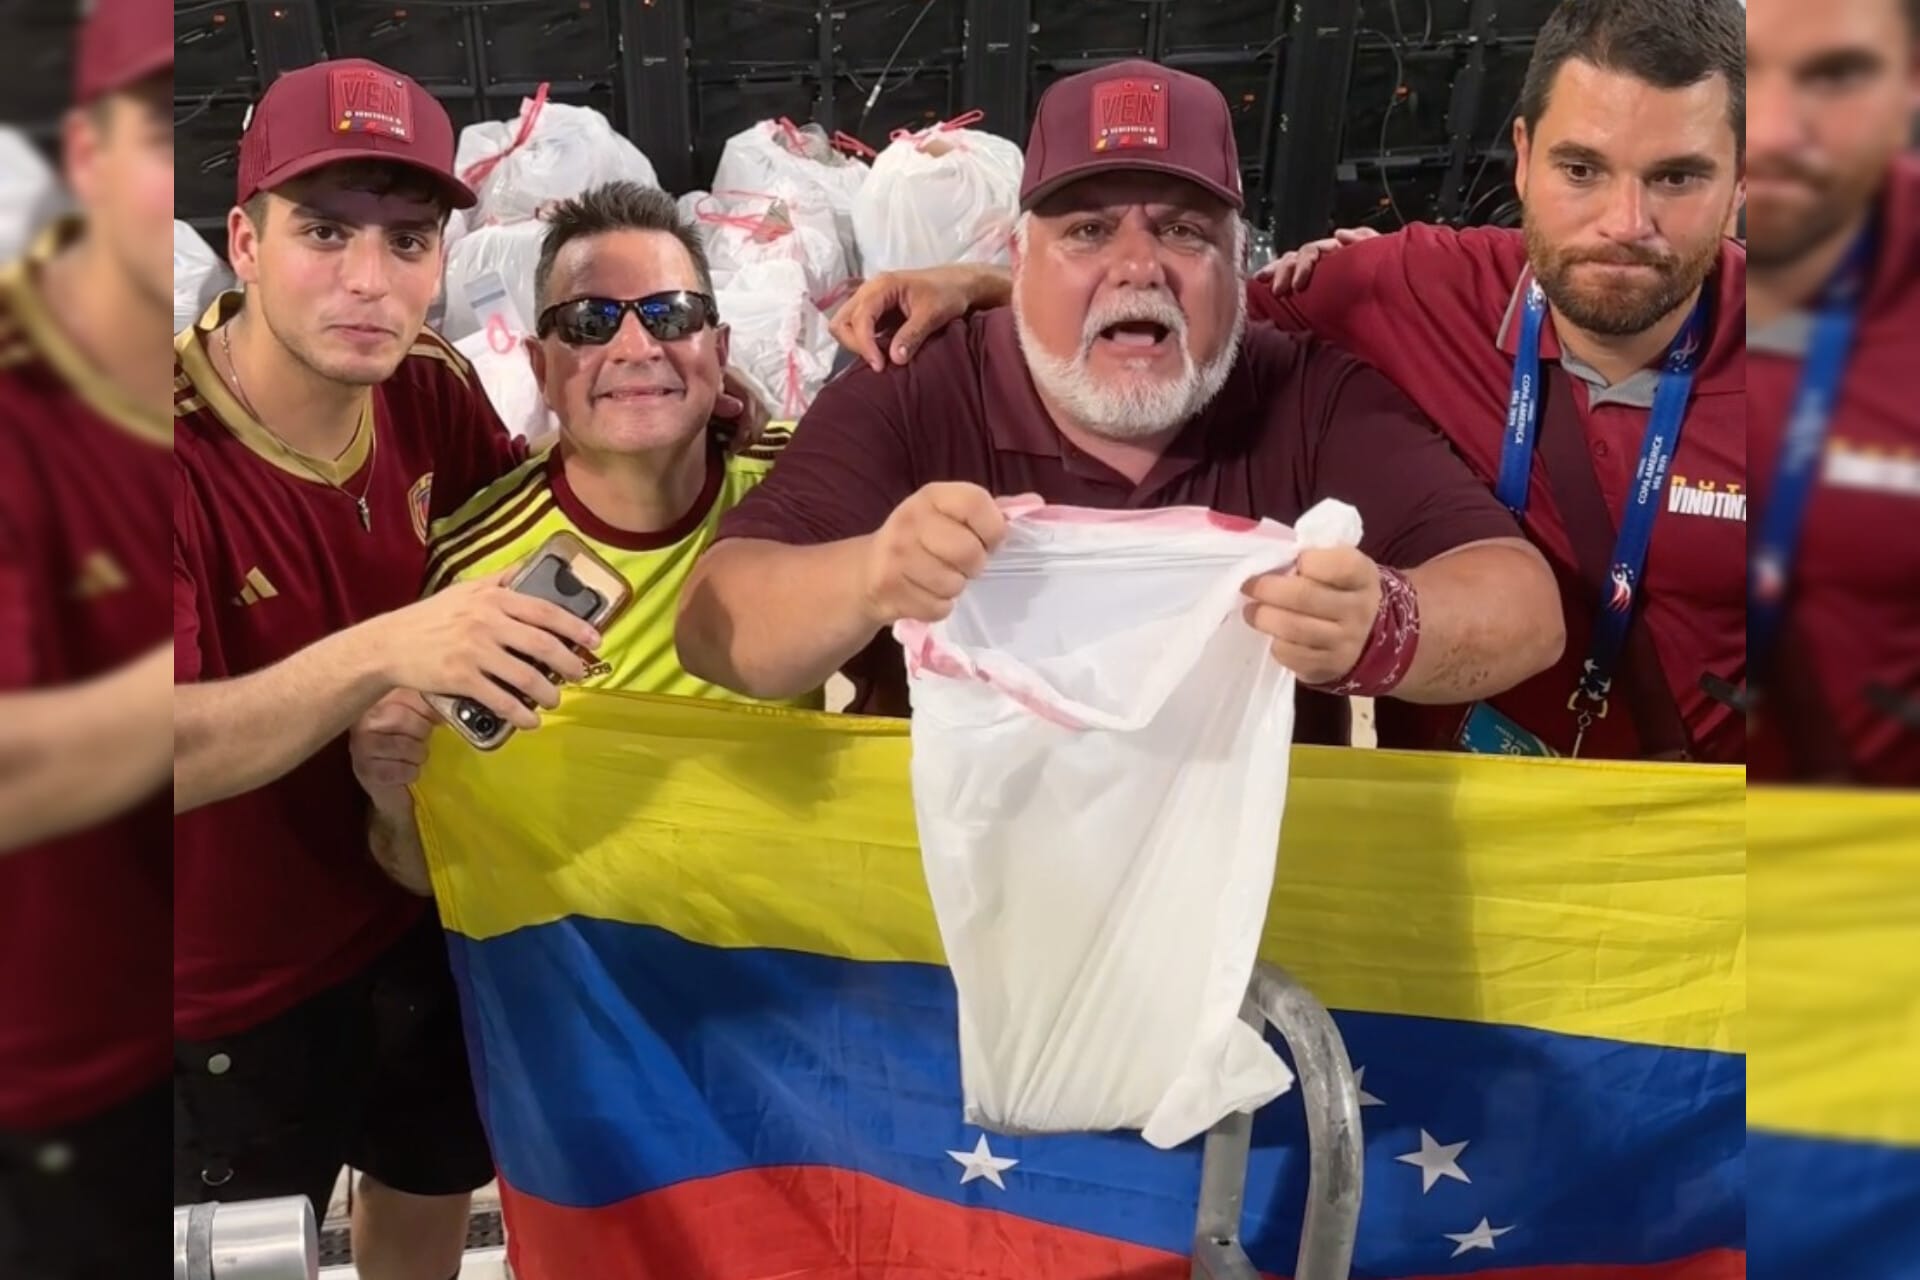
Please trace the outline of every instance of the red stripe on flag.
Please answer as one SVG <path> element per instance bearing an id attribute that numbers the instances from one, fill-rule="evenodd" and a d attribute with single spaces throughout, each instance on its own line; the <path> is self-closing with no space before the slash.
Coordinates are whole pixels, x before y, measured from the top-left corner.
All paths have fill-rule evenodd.
<path id="1" fill-rule="evenodd" d="M 555 1207 L 500 1184 L 509 1240 L 509 1258 L 516 1280 L 880 1280 L 1003 1280 L 1188 1280 L 1191 1263 L 1185 1258 L 1074 1230 L 1055 1227 L 987 1209 L 972 1209 L 908 1191 L 867 1175 L 817 1166 L 760 1168 L 689 1182 L 600 1209 Z"/>
<path id="2" fill-rule="evenodd" d="M 867 1175 L 819 1166 L 756 1168 L 688 1182 L 596 1210 L 559 1207 L 499 1184 L 509 1239 L 509 1259 L 517 1280 L 935 1280 L 1189 1280 L 1192 1262 L 1187 1258 L 986 1208 L 966 1207 L 906 1190 Z M 1746 1280 L 1745 1252 L 1716 1249 L 1687 1259 L 1652 1265 L 1576 1265 L 1504 1268 L 1492 1265 L 1471 1273 L 1486 1280 Z"/>

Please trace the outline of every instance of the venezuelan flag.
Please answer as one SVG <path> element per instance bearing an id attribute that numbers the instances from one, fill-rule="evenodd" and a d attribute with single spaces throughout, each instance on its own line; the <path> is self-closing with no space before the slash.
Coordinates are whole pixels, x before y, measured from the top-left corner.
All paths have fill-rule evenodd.
<path id="1" fill-rule="evenodd" d="M 955 1001 L 917 856 L 904 724 L 576 691 L 542 728 L 490 756 L 438 739 L 417 792 L 425 842 L 463 996 L 482 1106 L 502 1178 L 513 1266 L 522 1280 L 1185 1280 L 1200 1180 L 1199 1144 L 1164 1153 L 1127 1134 L 1009 1138 L 962 1124 Z M 1499 760 L 1300 748 L 1263 955 L 1287 968 L 1332 1007 L 1361 1077 L 1368 1160 L 1355 1277 L 1478 1275 L 1523 1280 L 1728 1280 L 1745 1274 L 1744 779 L 1739 770 Z M 1265 1107 L 1256 1120 L 1244 1236 L 1255 1263 L 1274 1276 L 1292 1267 L 1307 1179 L 1305 1126 L 1296 1093 Z"/>
<path id="2" fill-rule="evenodd" d="M 1751 1199 L 1757 1275 L 1769 1280 L 1833 1277 L 1848 1280 L 1903 1280 L 1920 1275 L 1920 859 L 1920 794 L 1754 790 L 1749 803 L 1754 1056 L 1750 1107 Z"/>

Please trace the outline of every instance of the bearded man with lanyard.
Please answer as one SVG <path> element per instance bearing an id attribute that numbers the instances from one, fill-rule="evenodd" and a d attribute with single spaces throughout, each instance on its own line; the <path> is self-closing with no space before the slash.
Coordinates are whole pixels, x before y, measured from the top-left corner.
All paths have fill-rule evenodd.
<path id="1" fill-rule="evenodd" d="M 1561 5 L 1540 31 L 1513 126 L 1525 231 L 1412 225 L 1392 236 L 1345 232 L 1290 255 L 1249 286 L 1249 316 L 1336 342 L 1380 369 L 1413 400 L 1511 510 L 1554 569 L 1562 594 L 1567 656 L 1547 671 L 1473 707 L 1376 703 L 1380 746 L 1513 754 L 1744 761 L 1747 740 L 1736 691 L 1745 682 L 1745 250 L 1725 236 L 1740 202 L 1745 81 L 1745 12 L 1737 0 L 1589 0 Z M 1007 287 L 994 268 L 965 267 L 881 277 L 868 283 L 835 319 L 835 335 L 874 364 L 885 360 L 875 332 L 890 309 L 907 314 L 886 355 L 904 362 L 927 333 L 966 306 L 999 305 Z"/>
<path id="2" fill-rule="evenodd" d="M 1920 324 L 1920 163 L 1906 150 L 1914 102 L 1920 99 L 1920 5 L 1911 0 L 1840 0 L 1811 8 L 1783 0 L 1754 0 L 1749 27 L 1756 92 L 1748 127 L 1754 162 L 1749 228 L 1755 261 L 1750 357 L 1754 380 L 1751 446 L 1759 517 L 1750 581 L 1750 649 L 1755 688 L 1752 774 L 1758 781 L 1809 780 L 1920 788 L 1920 396 L 1913 335 Z"/>

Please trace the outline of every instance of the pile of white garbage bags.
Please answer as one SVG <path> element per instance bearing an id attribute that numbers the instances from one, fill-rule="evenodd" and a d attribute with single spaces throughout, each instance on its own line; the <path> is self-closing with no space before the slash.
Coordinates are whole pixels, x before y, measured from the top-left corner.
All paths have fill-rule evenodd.
<path id="1" fill-rule="evenodd" d="M 827 327 L 831 311 L 855 289 L 862 273 L 853 228 L 853 207 L 869 175 L 865 162 L 842 154 L 818 126 L 798 127 L 783 119 L 761 122 L 729 139 L 717 168 L 713 190 L 689 193 L 681 199 L 682 212 L 701 234 L 709 256 L 721 318 L 732 328 L 730 363 L 753 377 L 769 393 L 776 418 L 795 418 L 804 413 L 830 372 L 837 349 Z"/>
<path id="2" fill-rule="evenodd" d="M 1023 161 L 1017 145 L 965 126 L 978 117 L 969 116 L 898 137 L 873 165 L 843 153 L 820 126 L 765 120 L 728 139 L 711 189 L 681 196 L 680 208 L 706 244 L 721 318 L 731 327 L 731 362 L 768 390 L 777 417 L 802 415 L 830 374 L 837 352 L 827 320 L 867 274 L 960 261 L 1005 263 Z M 648 159 L 595 110 L 547 101 L 544 91 L 524 102 L 516 119 L 471 125 L 461 132 L 455 165 L 480 202 L 450 221 L 445 287 L 433 321 L 478 368 L 496 407 L 515 431 L 538 432 L 551 420 L 516 345 L 536 320 L 533 277 L 546 227 L 540 214 L 558 201 L 618 178 L 657 187 L 657 174 Z"/>

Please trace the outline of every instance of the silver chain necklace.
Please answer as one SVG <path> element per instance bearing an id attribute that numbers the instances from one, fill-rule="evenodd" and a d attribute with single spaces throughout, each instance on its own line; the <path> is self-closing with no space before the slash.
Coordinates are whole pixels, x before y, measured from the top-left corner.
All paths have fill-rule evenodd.
<path id="1" fill-rule="evenodd" d="M 319 469 L 307 455 L 289 445 L 267 425 L 243 387 L 231 347 L 229 332 L 232 323 L 230 319 L 219 327 L 223 352 L 228 366 L 228 376 L 241 405 L 281 451 L 291 458 L 315 478 L 354 502 L 363 531 L 371 533 L 371 514 L 368 500 L 378 463 L 378 433 L 373 432 L 367 478 L 361 494 L 357 496 Z"/>

